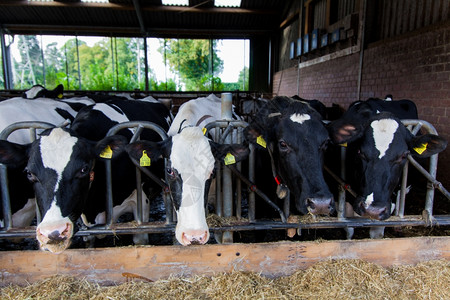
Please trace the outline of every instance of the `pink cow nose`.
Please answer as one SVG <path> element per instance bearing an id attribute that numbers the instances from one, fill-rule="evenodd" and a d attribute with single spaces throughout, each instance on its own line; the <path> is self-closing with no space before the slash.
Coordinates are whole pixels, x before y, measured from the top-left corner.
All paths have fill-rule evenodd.
<path id="1" fill-rule="evenodd" d="M 198 245 L 205 244 L 208 240 L 208 233 L 207 231 L 199 230 L 193 230 L 191 231 L 187 231 L 182 233 L 182 241 L 184 245 Z"/>
<path id="2" fill-rule="evenodd" d="M 42 223 L 37 229 L 37 236 L 38 240 L 45 244 L 59 243 L 69 238 L 71 234 L 71 224 L 64 222 L 65 223 L 47 225 Z"/>

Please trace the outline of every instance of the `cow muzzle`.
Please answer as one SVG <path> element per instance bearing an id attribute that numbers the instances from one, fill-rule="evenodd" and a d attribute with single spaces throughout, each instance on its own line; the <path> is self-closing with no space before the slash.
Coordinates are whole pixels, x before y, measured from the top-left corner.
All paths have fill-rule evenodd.
<path id="1" fill-rule="evenodd" d="M 360 209 L 354 210 L 361 216 L 376 220 L 380 220 L 380 221 L 388 219 L 390 216 L 390 211 L 386 206 L 380 207 L 373 206 L 371 205 L 367 207 L 365 207 L 363 202 L 361 202 L 358 208 Z"/>
<path id="2" fill-rule="evenodd" d="M 71 238 L 73 234 L 73 223 L 69 222 L 64 222 L 60 223 L 46 224 L 40 223 L 36 229 L 36 236 L 42 250 L 46 250 L 53 253 L 58 254 L 62 252 L 69 247 L 71 242 Z"/>
<path id="3" fill-rule="evenodd" d="M 306 205 L 308 212 L 314 215 L 329 215 L 333 213 L 335 209 L 335 205 L 333 197 L 325 197 L 321 198 L 308 198 L 304 201 L 306 201 Z"/>
<path id="4" fill-rule="evenodd" d="M 182 232 L 181 237 L 181 241 L 179 241 L 181 244 L 185 246 L 190 245 L 201 245 L 206 243 L 209 239 L 209 232 L 206 230 L 194 230 L 190 231 L 186 231 Z"/>

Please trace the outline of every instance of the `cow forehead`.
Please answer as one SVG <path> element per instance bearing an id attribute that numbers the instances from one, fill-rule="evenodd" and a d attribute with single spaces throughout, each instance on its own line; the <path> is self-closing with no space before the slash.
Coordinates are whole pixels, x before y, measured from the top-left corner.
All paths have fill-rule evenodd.
<path id="1" fill-rule="evenodd" d="M 306 121 L 310 120 L 311 118 L 312 117 L 308 114 L 303 114 L 295 113 L 290 116 L 290 120 L 293 122 L 297 123 L 302 124 Z"/>
<path id="2" fill-rule="evenodd" d="M 203 134 L 202 130 L 198 127 L 189 127 L 184 129 L 180 134 L 173 136 L 172 141 L 172 149 L 170 158 L 173 167 L 177 169 L 180 174 L 189 174 L 201 177 L 207 176 L 200 179 L 207 179 L 208 172 L 211 172 L 214 166 L 214 158 L 211 151 L 211 147 L 207 138 Z"/>
<path id="3" fill-rule="evenodd" d="M 54 170 L 59 174 L 61 174 L 68 163 L 72 154 L 74 146 L 77 143 L 78 139 L 60 128 L 54 128 L 48 136 L 42 136 L 40 140 L 40 149 L 43 166 Z"/>
<path id="4" fill-rule="evenodd" d="M 376 120 L 371 123 L 371 125 L 375 147 L 379 152 L 378 158 L 381 159 L 386 153 L 388 149 L 394 138 L 394 135 L 400 125 L 393 119 L 382 119 L 380 120 Z"/>

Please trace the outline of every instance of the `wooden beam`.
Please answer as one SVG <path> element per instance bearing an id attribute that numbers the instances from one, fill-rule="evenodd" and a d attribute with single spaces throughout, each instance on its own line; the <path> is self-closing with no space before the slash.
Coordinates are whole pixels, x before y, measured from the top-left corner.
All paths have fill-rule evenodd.
<path id="1" fill-rule="evenodd" d="M 208 275 L 236 270 L 255 272 L 272 277 L 290 275 L 300 269 L 304 269 L 320 261 L 339 258 L 360 259 L 379 264 L 385 267 L 402 264 L 416 264 L 423 261 L 439 259 L 450 259 L 450 237 L 416 237 L 407 238 L 372 240 L 310 242 L 285 242 L 254 244 L 205 245 L 195 246 L 155 246 L 68 250 L 59 255 L 38 251 L 12 251 L 2 252 L 0 256 L 0 286 L 31 283 L 56 274 L 73 276 L 87 279 L 100 284 L 117 284 L 127 281 L 123 274 L 127 272 L 155 280 L 175 275 L 181 276 Z"/>

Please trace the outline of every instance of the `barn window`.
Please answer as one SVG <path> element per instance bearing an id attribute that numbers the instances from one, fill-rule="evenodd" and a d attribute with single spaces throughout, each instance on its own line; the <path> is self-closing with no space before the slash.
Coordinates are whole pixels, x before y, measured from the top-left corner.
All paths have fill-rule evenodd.
<path id="1" fill-rule="evenodd" d="M 70 36 L 32 35 L 5 35 L 8 41 L 6 45 L 11 54 L 12 77 L 11 89 L 25 89 L 39 83 L 51 89 L 61 82 L 66 90 L 83 90 L 132 91 L 136 89 L 144 91 L 217 91 L 248 90 L 249 40 L 178 39 L 150 38 L 145 39 L 137 38 Z"/>

